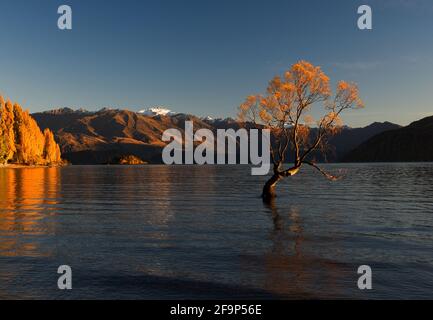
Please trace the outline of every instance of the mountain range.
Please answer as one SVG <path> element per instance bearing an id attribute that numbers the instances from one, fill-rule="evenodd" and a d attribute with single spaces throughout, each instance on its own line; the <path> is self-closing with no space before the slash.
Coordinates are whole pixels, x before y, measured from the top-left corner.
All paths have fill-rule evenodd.
<path id="1" fill-rule="evenodd" d="M 340 159 L 346 162 L 418 162 L 433 161 L 433 115 L 414 122 L 405 127 L 388 130 L 376 135 L 362 143 Z"/>
<path id="2" fill-rule="evenodd" d="M 59 144 L 64 158 L 73 164 L 102 164 L 117 163 L 126 156 L 135 156 L 149 163 L 161 163 L 161 156 L 162 150 L 166 143 L 160 140 L 165 129 L 175 128 L 183 132 L 185 121 L 194 121 L 194 129 L 206 128 L 212 130 L 232 128 L 236 130 L 240 128 L 241 124 L 231 118 L 223 119 L 202 118 L 192 115 L 176 113 L 162 107 L 158 107 L 136 112 L 126 110 L 105 108 L 98 111 L 88 111 L 84 109 L 75 110 L 66 108 L 31 114 L 42 129 L 48 128 L 54 132 L 55 138 Z M 330 148 L 324 157 L 317 155 L 316 160 L 329 162 L 348 161 L 352 162 L 365 161 L 433 161 L 433 145 L 428 143 L 433 136 L 433 116 L 413 123 L 405 128 L 389 122 L 376 122 L 362 128 L 356 128 L 344 127 L 340 133 L 330 139 Z"/>
<path id="3" fill-rule="evenodd" d="M 41 128 L 51 128 L 60 146 L 63 158 L 74 164 L 101 164 L 118 163 L 121 158 L 125 156 L 133 155 L 149 163 L 161 163 L 161 155 L 165 142 L 160 140 L 165 129 L 176 128 L 183 132 L 185 121 L 193 121 L 196 129 L 205 128 L 212 129 L 212 125 L 197 117 L 191 115 L 177 114 L 170 112 L 158 112 L 162 110 L 150 110 L 135 112 L 127 110 L 111 109 L 105 108 L 95 112 L 91 112 L 84 110 L 75 110 L 65 108 L 32 114 L 32 116 L 38 123 Z"/>

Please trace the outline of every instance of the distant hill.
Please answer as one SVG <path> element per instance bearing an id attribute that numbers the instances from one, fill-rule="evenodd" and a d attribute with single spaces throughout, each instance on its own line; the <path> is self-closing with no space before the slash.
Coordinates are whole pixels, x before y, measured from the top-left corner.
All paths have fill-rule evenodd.
<path id="1" fill-rule="evenodd" d="M 361 144 L 342 158 L 343 161 L 350 162 L 398 162 L 433 161 L 433 115 L 412 123 L 408 126 L 393 130 L 383 132 L 375 136 Z"/>
<path id="2" fill-rule="evenodd" d="M 332 161 L 337 161 L 341 160 L 344 156 L 354 149 L 362 143 L 374 136 L 383 132 L 384 132 L 401 128 L 401 126 L 393 123 L 387 122 L 375 122 L 363 128 L 351 128 L 345 127 L 341 133 L 335 136 L 330 139 L 330 143 L 334 148 L 334 154 L 328 155 Z"/>
<path id="3" fill-rule="evenodd" d="M 211 130 L 234 128 L 235 130 L 240 128 L 240 124 L 231 118 L 223 119 L 200 118 L 192 115 L 178 114 L 171 112 L 135 112 L 126 110 L 110 109 L 105 108 L 95 112 L 90 112 L 83 109 L 75 110 L 64 108 L 40 113 L 36 113 L 32 115 L 42 129 L 49 128 L 54 132 L 56 140 L 60 145 L 63 157 L 74 164 L 96 164 L 117 163 L 122 157 L 133 155 L 148 163 L 160 163 L 162 150 L 166 143 L 160 140 L 165 129 L 175 128 L 183 132 L 185 121 L 194 121 L 194 129 L 207 128 Z M 331 147 L 325 159 L 317 155 L 316 160 L 336 162 L 358 145 L 375 135 L 384 131 L 399 128 L 399 126 L 391 123 L 374 123 L 364 128 L 344 128 L 341 133 L 331 139 Z"/>
<path id="4" fill-rule="evenodd" d="M 74 111 L 70 109 L 59 109 L 56 110 L 32 114 L 34 118 L 42 128 L 50 128 L 55 134 L 56 140 L 60 145 L 63 157 L 74 164 L 96 164 L 117 163 L 122 157 L 132 155 L 151 163 L 160 163 L 162 148 L 166 145 L 161 139 L 164 130 L 172 128 L 176 128 L 183 132 L 185 121 L 192 120 L 196 129 L 203 128 L 213 129 L 210 125 L 197 117 L 183 114 L 165 115 L 158 115 L 152 116 L 125 110 L 102 109 L 96 112 L 90 112 L 83 110 Z"/>

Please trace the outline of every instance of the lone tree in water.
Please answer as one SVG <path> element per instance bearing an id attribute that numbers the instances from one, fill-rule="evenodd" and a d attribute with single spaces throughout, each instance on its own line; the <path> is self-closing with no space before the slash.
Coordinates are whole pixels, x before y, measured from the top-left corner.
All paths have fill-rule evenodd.
<path id="1" fill-rule="evenodd" d="M 290 70 L 285 73 L 283 77 L 276 77 L 270 81 L 265 95 L 255 95 L 247 97 L 245 101 L 239 108 L 239 119 L 243 122 L 249 122 L 266 129 L 271 129 L 273 140 L 271 144 L 270 157 L 273 164 L 273 176 L 265 183 L 262 196 L 265 201 L 271 200 L 275 195 L 275 188 L 278 182 L 286 177 L 296 175 L 304 164 L 315 168 L 327 178 L 331 180 L 338 179 L 319 167 L 312 158 L 318 151 L 324 155 L 329 137 L 334 135 L 341 130 L 343 123 L 340 117 L 341 113 L 348 109 L 363 108 L 363 103 L 358 94 L 358 89 L 355 84 L 342 81 L 338 82 L 335 95 L 332 95 L 329 78 L 321 69 L 305 61 L 300 61 L 292 66 Z M 292 161 L 288 169 L 284 166 L 290 152 Z"/>

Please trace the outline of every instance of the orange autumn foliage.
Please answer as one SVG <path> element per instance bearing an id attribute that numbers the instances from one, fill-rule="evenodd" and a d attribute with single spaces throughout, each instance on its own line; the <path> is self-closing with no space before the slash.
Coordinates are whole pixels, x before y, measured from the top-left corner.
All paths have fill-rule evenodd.
<path id="1" fill-rule="evenodd" d="M 52 132 L 47 128 L 43 133 L 34 119 L 30 115 L 28 111 L 23 111 L 19 104 L 13 104 L 9 101 L 5 102 L 0 95 L 0 164 L 12 163 L 30 165 L 53 165 L 62 163 L 59 145 L 55 141 Z"/>
<path id="2" fill-rule="evenodd" d="M 360 98 L 358 88 L 356 84 L 344 81 L 338 82 L 334 95 L 331 88 L 330 79 L 320 68 L 306 61 L 299 61 L 281 76 L 275 77 L 270 81 L 265 94 L 249 95 L 239 107 L 239 118 L 241 122 L 253 124 L 271 131 L 274 139 L 269 148 L 274 174 L 264 187 L 263 198 L 272 198 L 277 182 L 285 177 L 297 174 L 304 164 L 314 167 L 332 181 L 338 178 L 321 169 L 314 161 L 314 155 L 318 153 L 325 154 L 329 139 L 342 129 L 343 123 L 341 116 L 346 110 L 362 108 L 364 104 Z M 286 168 L 287 163 L 292 166 Z"/>

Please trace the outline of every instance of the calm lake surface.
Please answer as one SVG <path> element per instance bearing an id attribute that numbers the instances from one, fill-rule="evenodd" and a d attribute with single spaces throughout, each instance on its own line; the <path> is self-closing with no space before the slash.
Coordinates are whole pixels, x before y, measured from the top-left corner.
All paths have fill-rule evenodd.
<path id="1" fill-rule="evenodd" d="M 433 164 L 339 164 L 324 166 L 332 172 L 342 170 L 344 179 L 331 183 L 309 168 L 303 168 L 299 174 L 280 183 L 277 198 L 273 206 L 265 206 L 259 196 L 265 177 L 251 176 L 249 166 L 71 166 L 63 168 L 0 169 L 0 299 L 130 299 L 275 298 L 279 299 L 330 298 L 392 299 L 409 298 L 433 299 Z M 357 286 L 357 267 L 366 264 L 373 269 L 373 291 L 360 291 Z M 57 290 L 57 267 L 68 264 L 73 270 L 73 289 L 68 291 Z"/>

